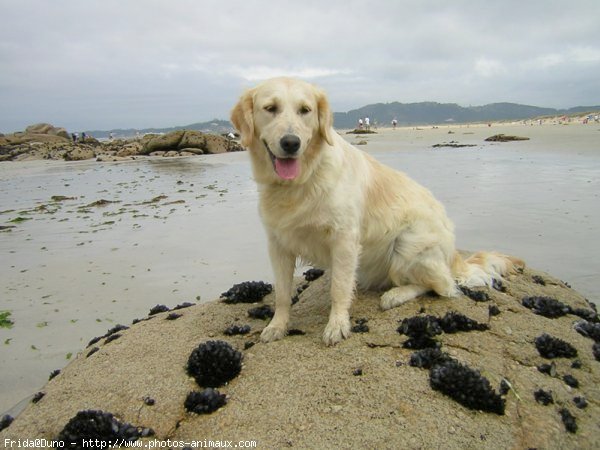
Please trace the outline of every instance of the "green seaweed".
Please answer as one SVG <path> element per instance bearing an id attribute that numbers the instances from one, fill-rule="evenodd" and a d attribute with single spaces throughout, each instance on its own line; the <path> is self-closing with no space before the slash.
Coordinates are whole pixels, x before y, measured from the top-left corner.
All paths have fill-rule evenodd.
<path id="1" fill-rule="evenodd" d="M 0 328 L 11 328 L 14 324 L 14 322 L 10 319 L 11 313 L 12 315 L 11 311 L 5 310 L 1 311 L 0 312 Z"/>

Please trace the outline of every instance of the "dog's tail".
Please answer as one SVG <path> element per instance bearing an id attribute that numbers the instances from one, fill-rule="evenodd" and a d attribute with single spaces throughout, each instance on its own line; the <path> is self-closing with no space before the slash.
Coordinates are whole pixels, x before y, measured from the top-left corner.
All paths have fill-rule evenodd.
<path id="1" fill-rule="evenodd" d="M 492 286 L 494 280 L 499 280 L 504 276 L 516 273 L 523 270 L 525 263 L 521 259 L 496 252 L 479 252 L 472 255 L 465 259 L 457 252 L 455 252 L 452 267 L 453 274 L 459 286 L 469 287 L 488 286 Z"/>

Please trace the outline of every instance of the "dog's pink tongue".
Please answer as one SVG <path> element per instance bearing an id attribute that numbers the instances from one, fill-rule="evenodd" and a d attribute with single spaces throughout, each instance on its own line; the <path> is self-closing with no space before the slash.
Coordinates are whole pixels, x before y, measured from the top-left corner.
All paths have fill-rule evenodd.
<path id="1" fill-rule="evenodd" d="M 280 158 L 275 158 L 275 169 L 277 173 L 282 179 L 289 180 L 295 179 L 299 173 L 299 163 L 298 159 L 290 158 L 286 159 Z"/>

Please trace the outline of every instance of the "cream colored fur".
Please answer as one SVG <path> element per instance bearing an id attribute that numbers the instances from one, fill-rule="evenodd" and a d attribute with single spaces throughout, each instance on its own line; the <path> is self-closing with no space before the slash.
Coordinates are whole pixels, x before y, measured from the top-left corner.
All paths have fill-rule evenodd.
<path id="1" fill-rule="evenodd" d="M 350 335 L 349 310 L 356 285 L 366 289 L 388 289 L 381 297 L 381 308 L 390 309 L 429 291 L 448 297 L 457 296 L 457 283 L 471 287 L 491 284 L 492 280 L 513 271 L 522 261 L 496 253 L 479 253 L 464 261 L 456 251 L 453 225 L 446 215 L 444 208 L 429 191 L 403 174 L 381 164 L 369 155 L 352 146 L 333 130 L 331 113 L 325 94 L 311 84 L 290 78 L 275 78 L 245 92 L 232 112 L 231 120 L 241 134 L 242 144 L 249 149 L 254 177 L 259 187 L 260 202 L 259 211 L 268 235 L 270 256 L 275 276 L 276 308 L 274 318 L 261 334 L 262 341 L 273 341 L 285 337 L 290 314 L 294 266 L 298 257 L 331 271 L 331 312 L 323 337 L 325 343 L 331 346 Z M 291 134 L 298 137 L 301 143 L 296 156 L 301 169 L 296 179 L 284 180 L 276 172 L 273 158 L 287 158 L 280 144 L 281 137 Z"/>

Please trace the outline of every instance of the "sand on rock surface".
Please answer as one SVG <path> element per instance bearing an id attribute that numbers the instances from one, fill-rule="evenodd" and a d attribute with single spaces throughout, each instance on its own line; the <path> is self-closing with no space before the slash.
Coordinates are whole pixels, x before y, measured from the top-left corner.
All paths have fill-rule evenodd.
<path id="1" fill-rule="evenodd" d="M 597 448 L 600 419 L 600 363 L 593 356 L 594 341 L 573 329 L 586 313 L 591 324 L 597 317 L 586 300 L 565 284 L 541 272 L 527 269 L 503 283 L 503 291 L 482 287 L 478 302 L 465 295 L 453 299 L 425 296 L 389 311 L 380 311 L 377 292 L 359 293 L 351 309 L 353 324 L 362 324 L 352 336 L 334 347 L 326 347 L 320 338 L 329 313 L 328 274 L 313 281 L 298 280 L 299 300 L 292 308 L 291 335 L 275 343 L 261 344 L 258 337 L 266 322 L 248 317 L 248 309 L 275 302 L 272 293 L 254 304 L 215 302 L 159 313 L 126 329 L 112 332 L 121 337 L 101 339 L 87 348 L 43 388 L 44 397 L 29 406 L 0 435 L 0 439 L 55 439 L 78 411 L 95 410 L 113 414 L 119 421 L 154 431 L 154 435 L 141 440 L 171 441 L 170 449 L 200 441 L 255 441 L 257 448 L 410 448 L 489 449 L 534 448 L 546 449 Z M 402 347 L 408 337 L 396 331 L 404 318 L 429 315 L 439 319 L 452 310 L 488 326 L 488 330 L 437 334 L 434 338 L 440 350 L 463 365 L 478 371 L 505 406 L 503 414 L 471 409 L 430 386 L 430 371 L 408 364 L 416 350 Z M 243 364 L 240 374 L 217 390 L 227 396 L 227 403 L 211 414 L 194 414 L 183 407 L 189 392 L 204 390 L 186 371 L 189 356 L 197 346 L 210 341 L 222 340 L 241 353 Z M 534 340 L 545 333 L 569 343 L 577 350 L 577 357 L 548 359 L 540 356 Z M 549 297 L 561 302 L 565 314 L 552 319 L 539 314 L 548 303 L 525 302 L 536 311 L 521 304 L 525 297 Z M 248 334 L 228 336 L 223 331 L 233 325 L 252 327 Z M 553 404 L 537 403 L 533 393 L 541 389 L 552 396 Z M 563 418 L 566 410 L 575 420 L 576 432 L 569 432 Z M 575 397 L 585 398 L 588 407 L 579 410 L 574 401 Z M 570 375 L 578 381 L 578 387 L 570 387 L 563 376 Z M 537 369 L 545 364 L 548 374 Z"/>

